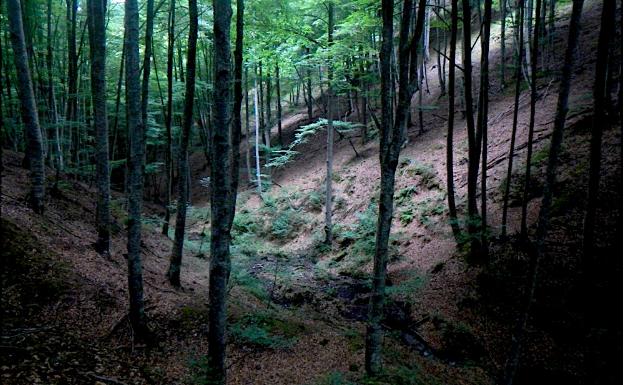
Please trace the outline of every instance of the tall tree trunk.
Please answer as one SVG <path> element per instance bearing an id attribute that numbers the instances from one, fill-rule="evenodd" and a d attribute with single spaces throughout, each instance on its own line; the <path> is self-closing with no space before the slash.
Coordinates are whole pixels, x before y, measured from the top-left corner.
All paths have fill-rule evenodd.
<path id="1" fill-rule="evenodd" d="M 308 119 L 311 123 L 313 119 L 313 110 L 312 87 L 312 83 L 311 64 L 307 63 L 306 67 L 307 71 L 306 81 L 307 81 L 307 105 Z M 306 56 L 309 61 L 310 58 L 310 48 L 306 46 Z"/>
<path id="2" fill-rule="evenodd" d="M 267 138 L 266 142 L 268 146 L 270 146 L 270 142 L 272 126 L 273 122 L 272 123 L 271 108 L 272 90 L 271 71 L 271 67 L 268 64 L 267 67 L 266 96 L 266 127 L 265 134 Z"/>
<path id="3" fill-rule="evenodd" d="M 66 115 L 67 126 L 70 137 L 70 147 L 72 151 L 72 160 L 76 168 L 78 165 L 78 132 L 79 128 L 76 123 L 78 106 L 77 92 L 78 86 L 78 58 L 76 44 L 76 29 L 78 6 L 78 0 L 66 0 L 67 10 L 67 32 L 68 78 L 68 89 Z"/>
<path id="4" fill-rule="evenodd" d="M 147 334 L 147 321 L 144 307 L 141 253 L 141 223 L 144 175 L 143 174 L 145 143 L 143 131 L 144 127 L 141 117 L 141 108 L 139 56 L 139 12 L 137 0 L 125 0 L 126 56 L 126 85 L 127 123 L 129 144 L 128 191 L 128 276 L 130 311 L 129 316 L 135 335 L 143 339 Z"/>
<path id="5" fill-rule="evenodd" d="M 237 192 L 240 178 L 239 172 L 240 164 L 240 149 L 242 125 L 241 116 L 241 112 L 243 97 L 242 77 L 243 63 L 244 14 L 244 0 L 236 0 L 237 11 L 236 16 L 236 33 L 234 55 L 234 74 L 233 101 L 231 139 L 231 146 L 232 150 L 231 161 L 231 170 L 229 206 L 229 225 L 228 230 L 232 227 L 235 214 Z"/>
<path id="6" fill-rule="evenodd" d="M 276 92 L 277 114 L 278 136 L 278 142 L 281 148 L 283 146 L 282 129 L 282 114 L 281 97 L 280 76 L 279 63 L 276 62 L 275 70 L 276 82 Z"/>
<path id="7" fill-rule="evenodd" d="M 325 224 L 324 228 L 325 234 L 325 244 L 331 246 L 332 242 L 332 200 L 333 192 L 332 188 L 333 168 L 333 158 L 334 136 L 333 118 L 332 114 L 333 110 L 332 92 L 333 88 L 332 84 L 333 78 L 333 68 L 330 57 L 328 61 L 328 79 L 327 102 L 327 145 L 326 168 L 325 203 Z M 328 47 L 330 51 L 333 44 L 334 14 L 334 5 L 332 0 L 327 1 L 328 17 Z"/>
<path id="8" fill-rule="evenodd" d="M 476 197 L 477 183 L 479 164 L 479 152 L 478 148 L 480 145 L 475 129 L 473 110 L 472 80 L 471 39 L 471 8 L 469 0 L 462 0 L 463 17 L 463 60 L 464 82 L 464 92 L 466 116 L 466 121 L 468 137 L 468 181 L 467 185 L 468 193 L 468 211 L 467 224 L 470 241 L 471 258 L 475 260 L 480 249 L 479 240 L 477 233 L 478 214 Z"/>
<path id="9" fill-rule="evenodd" d="M 258 64 L 257 85 L 259 88 L 259 105 L 260 131 L 263 142 L 267 146 L 271 146 L 266 141 L 266 137 L 265 133 L 266 129 L 265 119 L 264 104 L 263 77 L 262 68 L 262 64 L 261 60 Z M 267 151 L 267 158 L 268 156 L 268 149 Z"/>
<path id="10" fill-rule="evenodd" d="M 455 107 L 455 79 L 456 53 L 458 22 L 458 13 L 457 0 L 451 0 L 451 27 L 450 48 L 449 65 L 448 96 L 448 120 L 446 166 L 447 164 L 447 188 L 448 192 L 447 196 L 448 202 L 450 223 L 456 242 L 459 242 L 461 233 L 457 217 L 455 198 L 453 160 L 453 141 L 454 129 Z"/>
<path id="11" fill-rule="evenodd" d="M 143 72 L 141 98 L 141 117 L 147 132 L 147 116 L 149 100 L 149 92 L 150 70 L 152 51 L 153 24 L 154 12 L 154 0 L 147 0 L 146 5 L 146 19 L 145 42 L 145 46 L 143 62 Z"/>
<path id="12" fill-rule="evenodd" d="M 109 257 L 111 240 L 110 231 L 110 179 L 108 145 L 108 125 L 106 91 L 106 68 L 105 64 L 106 58 L 106 0 L 88 0 L 88 14 L 90 45 L 91 75 L 91 87 L 94 123 L 96 135 L 96 177 L 98 190 L 96 216 L 96 225 L 98 236 L 96 243 L 96 251 Z"/>
<path id="13" fill-rule="evenodd" d="M 245 80 L 244 79 L 245 86 L 245 113 L 246 117 L 245 124 L 245 130 L 246 144 L 245 146 L 246 162 L 248 178 L 248 182 L 252 184 L 253 178 L 251 169 L 250 136 L 250 125 L 249 118 L 250 120 L 249 105 L 249 88 L 248 69 L 246 65 L 244 72 Z"/>
<path id="14" fill-rule="evenodd" d="M 188 155 L 188 150 L 191 127 L 193 122 L 193 111 L 195 88 L 196 58 L 198 31 L 198 23 L 197 0 L 189 0 L 188 4 L 189 8 L 189 33 L 188 37 L 186 81 L 184 114 L 183 121 L 178 159 L 178 173 L 181 177 L 178 186 L 177 215 L 176 219 L 175 234 L 169 268 L 167 275 L 171 284 L 175 287 L 180 287 L 180 272 L 183 250 L 185 231 L 187 203 L 189 192 L 188 184 L 184 182 L 182 176 L 186 176 L 189 172 Z"/>
<path id="15" fill-rule="evenodd" d="M 492 0 L 484 0 L 484 8 L 482 25 L 481 50 L 480 89 L 479 103 L 477 121 L 477 125 L 480 129 L 482 142 L 481 179 L 481 241 L 480 262 L 488 263 L 487 209 L 487 168 L 488 130 L 489 78 L 489 54 L 490 32 L 492 8 Z"/>
<path id="16" fill-rule="evenodd" d="M 119 119 L 121 96 L 121 87 L 123 83 L 124 76 L 125 56 L 126 49 L 125 48 L 125 39 L 126 41 L 125 30 L 124 32 L 124 37 L 122 45 L 122 49 L 117 86 L 116 87 L 116 92 L 115 111 L 113 127 L 113 141 L 111 151 L 111 160 L 116 160 L 116 155 L 118 132 Z"/>
<path id="17" fill-rule="evenodd" d="M 169 230 L 170 212 L 172 184 L 172 133 L 173 111 L 173 93 L 174 43 L 175 37 L 174 33 L 175 29 L 175 0 L 170 0 L 170 6 L 168 28 L 167 72 L 167 110 L 165 119 L 166 133 L 165 168 L 166 191 L 165 198 L 165 216 L 162 231 L 163 235 L 168 235 Z M 180 177 L 178 183 L 184 183 Z"/>
<path id="18" fill-rule="evenodd" d="M 38 114 L 28 62 L 28 57 L 23 25 L 20 0 L 8 0 L 7 5 L 9 24 L 9 29 L 14 56 L 14 60 L 17 73 L 17 86 L 21 107 L 21 115 L 28 141 L 28 149 L 27 153 L 30 171 L 31 190 L 29 200 L 31 208 L 38 214 L 43 214 L 45 193 L 45 176 L 43 142 L 39 123 Z"/>
<path id="19" fill-rule="evenodd" d="M 256 181 L 257 185 L 258 193 L 261 197 L 262 192 L 261 177 L 260 149 L 260 145 L 261 141 L 260 136 L 261 135 L 260 128 L 259 115 L 259 111 L 258 104 L 259 106 L 258 93 L 258 87 L 257 76 L 254 80 L 254 108 L 255 130 L 255 152 L 256 174 Z"/>
<path id="20" fill-rule="evenodd" d="M 501 22 L 500 43 L 500 51 L 501 55 L 500 64 L 500 87 L 501 91 L 505 86 L 506 54 L 506 40 L 505 42 L 506 31 L 507 3 L 506 5 L 507 0 L 500 0 L 500 18 Z"/>
<path id="21" fill-rule="evenodd" d="M 211 133 L 211 237 L 211 251 L 209 289 L 209 323 L 208 346 L 208 383 L 222 385 L 226 384 L 226 368 L 225 364 L 226 342 L 225 338 L 226 326 L 226 307 L 227 285 L 231 267 L 229 244 L 230 240 L 231 220 L 232 199 L 236 200 L 236 192 L 231 191 L 232 179 L 238 170 L 233 170 L 233 163 L 230 159 L 232 151 L 239 151 L 232 148 L 229 123 L 230 117 L 229 105 L 230 99 L 230 85 L 232 80 L 230 54 L 230 24 L 232 13 L 230 0 L 213 0 L 214 18 L 215 75 L 214 82 L 214 127 Z"/>
<path id="22" fill-rule="evenodd" d="M 602 133 L 604 129 L 609 127 L 609 120 L 606 115 L 610 107 L 606 97 L 607 93 L 609 54 L 610 42 L 615 31 L 614 25 L 615 21 L 615 0 L 604 0 L 603 5 L 600 33 L 598 47 L 593 95 L 594 99 L 594 111 L 591 136 L 589 178 L 587 194 L 587 206 L 584 218 L 583 241 L 583 258 L 585 271 L 593 264 L 594 252 L 594 231 L 598 198 L 602 152 L 601 151 Z"/>
<path id="23" fill-rule="evenodd" d="M 523 196 L 522 203 L 521 226 L 521 239 L 525 240 L 528 238 L 527 209 L 529 197 L 529 192 L 531 176 L 531 167 L 535 119 L 535 108 L 537 100 L 537 62 L 539 50 L 539 38 L 541 2 L 543 0 L 536 0 L 536 6 L 535 29 L 533 35 L 533 43 L 531 57 L 531 95 L 530 108 L 529 129 L 527 147 L 526 167 L 525 172 Z"/>
<path id="24" fill-rule="evenodd" d="M 56 165 L 57 171 L 61 171 L 64 165 L 58 123 L 58 114 L 57 110 L 53 79 L 53 63 L 54 59 L 53 54 L 52 18 L 52 0 L 48 0 L 47 5 L 47 53 L 46 60 L 48 80 L 48 89 L 50 122 L 54 127 L 55 145 L 56 159 L 57 157 Z"/>
<path id="25" fill-rule="evenodd" d="M 539 214 L 538 225 L 534 249 L 530 254 L 530 268 L 527 294 L 524 308 L 517 323 L 504 373 L 503 384 L 512 385 L 519 362 L 521 349 L 521 344 L 530 313 L 538 278 L 539 265 L 544 253 L 544 245 L 549 227 L 553 190 L 556 179 L 559 153 L 561 148 L 565 123 L 568 110 L 568 101 L 575 51 L 577 46 L 580 29 L 580 21 L 584 0 L 574 0 L 571 14 L 567 46 L 563 65 L 552 137 L 551 141 L 541 206 Z"/>
<path id="26" fill-rule="evenodd" d="M 382 41 L 380 53 L 382 120 L 380 126 L 380 164 L 381 172 L 379 210 L 377 226 L 372 289 L 369 306 L 369 314 L 365 347 L 365 367 L 368 374 L 377 376 L 382 370 L 382 326 L 385 291 L 386 269 L 388 254 L 388 248 L 393 212 L 393 201 L 396 169 L 401 148 L 405 135 L 409 107 L 418 79 L 410 73 L 410 63 L 417 60 L 413 46 L 421 41 L 424 21 L 426 0 L 419 0 L 418 14 L 414 33 L 410 38 L 410 27 L 412 7 L 412 0 L 404 0 L 399 37 L 399 51 L 398 66 L 399 88 L 396 113 L 393 120 L 391 107 L 392 103 L 391 90 L 393 86 L 391 72 L 394 0 L 382 0 Z"/>
<path id="27" fill-rule="evenodd" d="M 513 161 L 515 149 L 516 134 L 518 122 L 519 102 L 520 90 L 522 78 L 522 66 L 524 45 L 520 44 L 518 48 L 519 52 L 517 57 L 517 61 L 515 83 L 515 96 L 512 129 L 510 143 L 510 148 L 508 158 L 508 163 L 505 188 L 503 199 L 501 238 L 506 240 L 507 234 L 507 226 L 509 198 L 510 192 L 513 167 Z M 519 25 L 522 25 L 523 21 L 524 13 L 523 9 L 524 5 L 524 0 L 518 0 L 519 18 Z M 523 41 L 523 28 L 519 28 L 519 41 Z"/>

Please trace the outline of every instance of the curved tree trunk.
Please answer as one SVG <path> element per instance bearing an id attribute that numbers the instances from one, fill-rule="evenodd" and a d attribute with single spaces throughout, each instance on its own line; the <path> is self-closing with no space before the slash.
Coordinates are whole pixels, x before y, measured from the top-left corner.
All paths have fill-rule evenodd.
<path id="1" fill-rule="evenodd" d="M 189 33 L 188 38 L 185 100 L 183 121 L 178 158 L 178 175 L 183 176 L 187 175 L 189 171 L 188 156 L 188 150 L 191 127 L 193 122 L 193 110 L 195 90 L 196 60 L 198 29 L 198 23 L 197 0 L 189 0 Z M 180 180 L 178 187 L 177 213 L 175 230 L 175 234 L 169 269 L 167 275 L 171 284 L 176 287 L 180 287 L 180 271 L 183 252 L 183 248 L 185 232 L 186 214 L 189 191 L 189 185 Z"/>
<path id="2" fill-rule="evenodd" d="M 42 214 L 44 210 L 45 184 L 44 154 L 42 137 L 30 71 L 28 63 L 28 57 L 22 20 L 20 0 L 8 0 L 7 5 L 9 24 L 9 28 L 14 55 L 14 60 L 17 73 L 17 82 L 18 94 L 21 105 L 21 114 L 28 140 L 27 151 L 30 170 L 31 187 L 29 200 L 31 208 L 38 214 Z"/>

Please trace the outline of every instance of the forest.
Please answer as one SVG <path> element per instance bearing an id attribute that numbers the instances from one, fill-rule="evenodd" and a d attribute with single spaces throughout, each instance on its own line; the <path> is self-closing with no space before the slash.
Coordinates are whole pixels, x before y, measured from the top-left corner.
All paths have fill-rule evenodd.
<path id="1" fill-rule="evenodd" d="M 622 353 L 622 1 L 611 0 L 0 0 L 0 384 L 437 385 L 621 384 Z"/>

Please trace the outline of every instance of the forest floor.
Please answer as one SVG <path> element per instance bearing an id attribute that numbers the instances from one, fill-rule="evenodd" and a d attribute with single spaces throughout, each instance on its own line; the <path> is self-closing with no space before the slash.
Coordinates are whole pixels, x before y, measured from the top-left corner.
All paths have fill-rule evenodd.
<path id="1" fill-rule="evenodd" d="M 334 248 L 322 246 L 326 135 L 322 132 L 296 150 L 301 152 L 292 163 L 272 172 L 273 185 L 260 199 L 252 186 L 239 193 L 233 240 L 228 322 L 228 384 L 493 384 L 502 372 L 524 290 L 528 261 L 514 244 L 493 239 L 491 268 L 472 266 L 455 246 L 448 223 L 445 182 L 447 96 L 440 95 L 434 59 L 428 65 L 429 92 L 424 92 L 424 133 L 419 135 L 418 123 L 410 127 L 398 170 L 388 283 L 384 347 L 387 376 L 381 380 L 365 379 L 363 367 L 365 324 L 376 219 L 376 199 L 379 189 L 378 140 L 373 137 L 365 143 L 351 132 L 358 156 L 346 138 L 336 140 L 334 167 Z M 174 290 L 165 279 L 172 239 L 161 234 L 162 207 L 146 202 L 142 247 L 146 308 L 156 341 L 148 346 L 135 343 L 127 318 L 126 246 L 124 196 L 113 192 L 115 232 L 110 260 L 94 252 L 95 186 L 62 178 L 58 191 L 48 198 L 45 215 L 34 215 L 27 207 L 28 176 L 21 166 L 21 154 L 5 152 L 2 180 L 2 231 L 3 247 L 0 377 L 7 384 L 195 384 L 206 350 L 208 286 L 209 215 L 208 192 L 199 181 L 207 175 L 202 154 L 193 154 L 193 191 L 182 271 L 182 290 Z M 579 339 L 578 264 L 588 165 L 591 94 L 600 10 L 599 1 L 585 3 L 583 26 L 570 97 L 570 106 L 554 206 L 554 216 L 534 309 L 527 332 L 517 383 L 582 383 L 582 343 Z M 506 172 L 513 108 L 513 84 L 500 91 L 498 35 L 493 33 L 492 44 L 488 162 L 488 221 L 494 236 L 500 232 L 502 193 Z M 570 4 L 560 7 L 552 54 L 539 81 L 529 223 L 534 224 L 537 216 L 558 87 L 551 76 L 565 50 Z M 621 249 L 621 207 L 609 203 L 622 201 L 622 126 L 620 121 L 604 132 L 598 244 L 604 255 Z M 511 235 L 519 228 L 519 207 L 528 128 L 529 94 L 524 86 L 521 101 L 509 219 Z M 454 136 L 456 189 L 460 212 L 464 212 L 467 157 L 465 124 L 458 109 Z M 304 109 L 294 108 L 284 120 L 284 135 L 290 143 L 298 126 L 307 121 Z M 417 103 L 412 104 L 412 121 L 418 122 Z M 620 263 L 608 270 L 621 277 Z M 481 55 L 476 45 L 474 61 Z"/>

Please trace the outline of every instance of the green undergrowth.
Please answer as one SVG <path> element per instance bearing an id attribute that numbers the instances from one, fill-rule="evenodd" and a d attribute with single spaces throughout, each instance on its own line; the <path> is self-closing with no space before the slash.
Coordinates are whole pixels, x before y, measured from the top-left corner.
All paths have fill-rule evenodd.
<path id="1" fill-rule="evenodd" d="M 252 312 L 241 317 L 230 323 L 229 330 L 229 336 L 235 343 L 259 349 L 277 349 L 288 348 L 292 346 L 296 343 L 298 338 L 306 329 L 304 324 L 286 317 L 273 310 L 267 309 Z"/>

